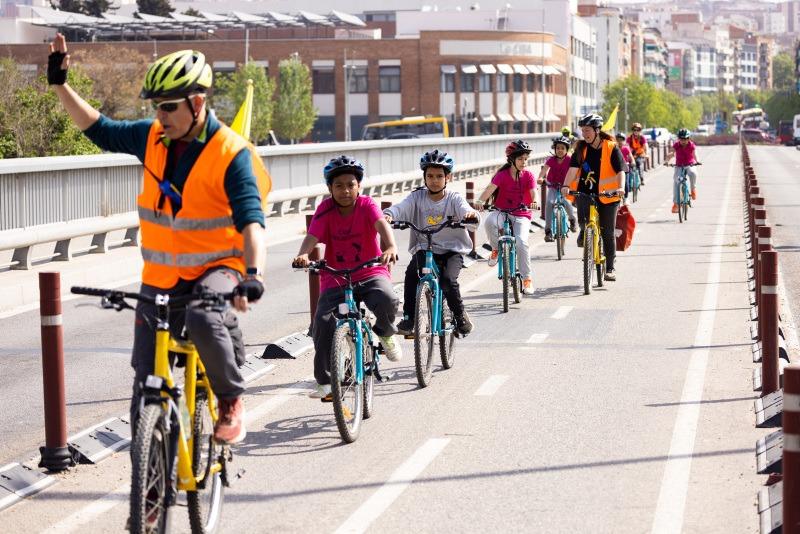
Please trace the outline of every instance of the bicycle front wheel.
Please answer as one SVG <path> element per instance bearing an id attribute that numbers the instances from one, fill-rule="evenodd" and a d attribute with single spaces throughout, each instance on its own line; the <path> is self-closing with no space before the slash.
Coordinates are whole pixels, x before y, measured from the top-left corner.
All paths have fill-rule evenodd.
<path id="1" fill-rule="evenodd" d="M 222 481 L 222 473 L 218 470 L 212 468 L 219 463 L 220 450 L 213 440 L 213 422 L 208 405 L 207 393 L 203 390 L 198 389 L 195 401 L 195 412 L 192 427 L 193 444 L 192 449 L 192 460 L 193 472 L 198 481 L 198 490 L 187 492 L 187 500 L 191 529 L 193 534 L 209 534 L 215 532 L 220 522 L 224 493 L 224 485 Z"/>
<path id="2" fill-rule="evenodd" d="M 132 465 L 132 475 L 130 505 L 130 532 L 137 534 L 152 534 L 166 532 L 168 509 L 166 499 L 167 491 L 171 482 L 170 474 L 167 470 L 169 445 L 169 438 L 164 419 L 164 411 L 161 404 L 147 404 L 139 414 L 136 426 L 136 434 L 131 449 Z"/>
<path id="3" fill-rule="evenodd" d="M 605 261 L 603 257 L 603 251 L 604 253 L 602 235 L 599 235 L 597 242 L 597 250 L 598 252 L 597 257 L 600 258 L 600 262 L 595 264 L 596 268 L 597 279 L 597 283 L 598 287 L 603 287 L 604 283 Z"/>
<path id="4" fill-rule="evenodd" d="M 418 286 L 415 310 L 414 340 L 415 368 L 419 386 L 423 388 L 429 385 L 432 375 L 434 339 L 432 306 L 433 300 L 433 293 L 431 287 L 426 281 Z"/>
<path id="5" fill-rule="evenodd" d="M 453 366 L 454 360 L 454 350 L 457 328 L 453 314 L 445 300 L 442 307 L 442 331 L 439 337 L 439 349 L 441 362 L 444 369 L 449 369 Z M 449 332 L 446 331 L 447 328 L 451 328 Z"/>
<path id="6" fill-rule="evenodd" d="M 338 429 L 342 440 L 347 443 L 351 443 L 356 440 L 360 431 L 364 406 L 363 385 L 357 382 L 357 371 L 356 350 L 354 336 L 349 323 L 343 323 L 335 330 L 331 352 L 331 384 L 334 413 Z"/>
<path id="7" fill-rule="evenodd" d="M 688 210 L 690 203 L 689 198 L 687 194 L 684 195 L 685 200 L 681 205 L 679 209 L 682 211 L 683 222 L 688 220 Z"/>
<path id="8" fill-rule="evenodd" d="M 503 277 L 502 281 L 503 299 L 503 312 L 508 312 L 509 306 L 509 299 L 511 279 L 510 252 L 510 245 L 505 241 L 501 246 L 502 255 Z"/>
<path id="9" fill-rule="evenodd" d="M 566 223 L 561 209 L 557 209 L 555 216 L 555 224 L 553 229 L 557 250 L 557 260 L 562 260 L 564 249 L 564 227 Z"/>
<path id="10" fill-rule="evenodd" d="M 583 273 L 584 293 L 588 296 L 591 292 L 591 285 L 594 262 L 594 231 L 591 226 L 587 225 L 584 231 L 583 258 Z"/>
<path id="11" fill-rule="evenodd" d="M 679 223 L 682 223 L 684 219 L 684 208 L 685 198 L 683 188 L 681 186 L 679 196 L 678 213 Z"/>

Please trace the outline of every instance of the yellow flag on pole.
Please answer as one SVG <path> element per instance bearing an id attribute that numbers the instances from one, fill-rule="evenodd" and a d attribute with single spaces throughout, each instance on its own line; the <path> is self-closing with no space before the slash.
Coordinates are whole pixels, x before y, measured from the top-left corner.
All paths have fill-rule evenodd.
<path id="1" fill-rule="evenodd" d="M 615 128 L 617 117 L 619 109 L 619 104 L 617 104 L 614 109 L 610 114 L 608 118 L 605 122 L 601 130 L 605 132 L 609 132 Z"/>
<path id="2" fill-rule="evenodd" d="M 250 137 L 253 103 L 253 96 L 254 92 L 253 87 L 253 81 L 248 79 L 245 99 L 235 117 L 231 125 L 232 129 L 249 141 Z"/>

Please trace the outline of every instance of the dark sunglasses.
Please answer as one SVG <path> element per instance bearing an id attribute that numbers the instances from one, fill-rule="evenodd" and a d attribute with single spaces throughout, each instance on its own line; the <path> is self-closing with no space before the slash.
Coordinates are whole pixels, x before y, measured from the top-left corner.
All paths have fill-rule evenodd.
<path id="1" fill-rule="evenodd" d="M 151 101 L 152 108 L 156 111 L 162 111 L 166 113 L 171 113 L 177 110 L 180 104 L 186 100 L 183 98 L 179 99 L 171 100 L 159 102 Z"/>
<path id="2" fill-rule="evenodd" d="M 643 131 L 639 128 L 635 128 L 631 130 L 634 132 L 638 132 Z"/>

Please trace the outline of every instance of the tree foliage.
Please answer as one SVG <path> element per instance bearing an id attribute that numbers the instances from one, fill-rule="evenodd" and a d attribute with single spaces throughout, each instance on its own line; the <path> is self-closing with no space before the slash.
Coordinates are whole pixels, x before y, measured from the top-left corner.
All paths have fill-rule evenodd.
<path id="1" fill-rule="evenodd" d="M 279 62 L 279 92 L 275 116 L 275 129 L 279 136 L 294 141 L 304 138 L 312 129 L 317 117 L 317 111 L 313 105 L 311 76 L 308 66 L 302 63 L 296 55 Z"/>
<path id="2" fill-rule="evenodd" d="M 169 0 L 137 0 L 138 12 L 148 14 L 165 17 L 166 17 L 172 12 L 176 9 L 170 4 Z"/>
<path id="3" fill-rule="evenodd" d="M 90 16 L 99 17 L 102 13 L 117 10 L 120 6 L 114 6 L 113 0 L 50 0 L 51 7 L 62 11 L 85 14 Z"/>
<path id="4" fill-rule="evenodd" d="M 794 60 L 790 54 L 786 52 L 781 52 L 772 58 L 773 76 L 773 88 L 777 91 L 793 91 L 795 87 L 795 64 Z"/>
<path id="5" fill-rule="evenodd" d="M 107 44 L 99 47 L 74 53 L 72 57 L 72 65 L 79 64 L 83 70 L 93 81 L 94 95 L 100 102 L 99 112 L 115 119 L 135 119 L 147 116 L 149 112 L 145 102 L 138 97 L 150 59 L 145 54 L 133 49 L 121 49 Z"/>
<path id="6" fill-rule="evenodd" d="M 680 128 L 696 128 L 701 119 L 703 107 L 702 102 L 683 99 L 670 91 L 657 88 L 649 82 L 637 77 L 630 76 L 619 80 L 607 86 L 603 91 L 604 103 L 602 112 L 606 118 L 617 104 L 621 105 L 617 122 L 617 130 L 622 131 L 625 126 L 624 110 L 625 92 L 627 88 L 627 95 L 628 127 L 635 122 L 641 123 L 646 127 L 661 127 L 666 128 L 673 132 Z"/>
<path id="7" fill-rule="evenodd" d="M 218 76 L 214 82 L 215 89 L 212 100 L 212 104 L 218 116 L 229 125 L 232 121 L 245 98 L 248 78 L 253 81 L 254 94 L 253 103 L 253 111 L 251 127 L 251 138 L 256 142 L 266 139 L 273 123 L 274 104 L 273 95 L 275 88 L 275 82 L 267 76 L 264 68 L 252 62 L 244 64 L 240 64 L 235 72 L 231 74 Z"/>

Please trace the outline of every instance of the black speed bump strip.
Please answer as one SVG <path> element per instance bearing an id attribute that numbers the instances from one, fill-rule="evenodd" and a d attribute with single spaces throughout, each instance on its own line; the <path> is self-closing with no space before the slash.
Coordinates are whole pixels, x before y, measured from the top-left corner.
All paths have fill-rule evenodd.
<path id="1" fill-rule="evenodd" d="M 768 534 L 780 532 L 782 527 L 782 492 L 783 494 L 782 482 L 777 482 L 774 484 L 760 489 L 758 495 L 758 507 L 760 530 L 760 534 Z"/>
<path id="2" fill-rule="evenodd" d="M 25 497 L 32 495 L 55 483 L 56 479 L 37 470 L 17 463 L 12 463 L 0 468 L 0 510 L 4 509 Z"/>
<path id="3" fill-rule="evenodd" d="M 309 350 L 313 347 L 313 340 L 306 332 L 297 332 L 267 345 L 261 357 L 264 359 L 293 359 Z"/>

